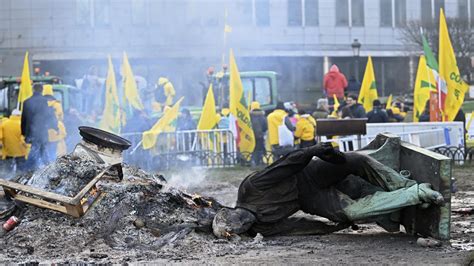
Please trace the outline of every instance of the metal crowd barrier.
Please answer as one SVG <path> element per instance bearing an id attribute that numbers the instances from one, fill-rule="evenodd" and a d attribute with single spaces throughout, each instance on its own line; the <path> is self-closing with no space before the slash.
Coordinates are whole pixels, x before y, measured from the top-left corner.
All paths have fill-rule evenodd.
<path id="1" fill-rule="evenodd" d="M 141 146 L 141 142 L 136 143 L 125 156 L 125 161 L 139 166 L 148 170 L 162 170 L 177 167 L 197 166 L 206 167 L 227 167 L 234 166 L 242 162 L 242 155 L 238 152 L 235 138 L 231 130 L 225 129 L 216 129 L 214 130 L 190 130 L 170 132 L 163 132 L 158 135 L 155 147 L 148 150 L 143 150 Z M 121 135 L 126 138 L 137 138 L 142 133 L 127 133 Z"/>
<path id="2" fill-rule="evenodd" d="M 444 136 L 446 129 L 440 128 L 438 129 L 420 130 L 408 132 L 392 133 L 393 134 L 399 136 L 402 140 L 421 147 L 432 150 L 439 147 L 444 147 L 448 145 Z M 376 138 L 376 135 L 363 135 L 360 140 L 361 145 L 359 146 L 359 142 L 357 136 L 347 136 L 330 139 L 322 139 L 322 141 L 327 141 L 334 142 L 338 144 L 340 150 L 345 152 L 347 151 L 360 149 L 369 143 Z"/>
<path id="3" fill-rule="evenodd" d="M 134 133 L 122 134 L 122 136 L 131 139 L 134 145 L 125 155 L 125 162 L 139 166 L 147 170 L 161 170 L 195 166 L 213 168 L 232 167 L 238 165 L 255 165 L 252 161 L 252 154 L 243 154 L 239 152 L 232 131 L 223 129 L 213 130 L 191 130 L 161 133 L 158 137 L 156 146 L 149 150 L 142 150 L 140 141 L 142 133 Z M 474 156 L 474 150 L 460 146 L 452 146 L 444 128 L 432 128 L 434 129 L 419 130 L 408 132 L 400 132 L 396 133 L 402 140 L 442 154 L 450 158 L 457 163 L 462 163 L 466 161 L 471 161 Z M 338 143 L 339 149 L 343 151 L 356 150 L 364 146 L 375 138 L 375 135 L 368 134 L 361 137 L 361 147 L 359 147 L 357 136 L 339 137 L 335 139 L 327 139 L 323 137 L 320 141 L 329 141 Z M 270 151 L 265 151 L 261 156 L 260 164 L 270 164 L 275 159 Z"/>

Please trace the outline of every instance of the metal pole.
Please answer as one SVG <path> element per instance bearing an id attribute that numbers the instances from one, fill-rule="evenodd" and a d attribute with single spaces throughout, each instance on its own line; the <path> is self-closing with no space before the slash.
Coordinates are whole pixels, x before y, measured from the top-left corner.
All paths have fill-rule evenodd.
<path id="1" fill-rule="evenodd" d="M 359 135 L 361 134 L 357 135 L 358 147 L 358 149 L 361 149 L 361 145 L 362 147 L 361 142 L 361 135 Z"/>
<path id="2" fill-rule="evenodd" d="M 357 56 L 355 56 L 355 73 L 356 81 L 359 82 L 359 63 L 358 61 L 359 57 Z"/>

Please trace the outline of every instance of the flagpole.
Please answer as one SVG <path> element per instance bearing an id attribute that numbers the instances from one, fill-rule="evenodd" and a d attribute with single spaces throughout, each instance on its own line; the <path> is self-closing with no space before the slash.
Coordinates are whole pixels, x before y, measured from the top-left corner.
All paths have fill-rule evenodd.
<path id="1" fill-rule="evenodd" d="M 224 19 L 224 26 L 223 43 L 223 48 L 222 59 L 221 66 L 224 66 L 225 62 L 226 47 L 227 33 L 226 26 L 227 28 L 227 23 L 228 11 L 226 6 L 225 10 Z"/>
<path id="2" fill-rule="evenodd" d="M 143 140 L 142 140 L 136 145 L 135 149 L 134 147 L 133 149 L 130 153 L 130 154 L 134 154 L 134 153 L 138 148 L 139 147 L 142 145 Z"/>

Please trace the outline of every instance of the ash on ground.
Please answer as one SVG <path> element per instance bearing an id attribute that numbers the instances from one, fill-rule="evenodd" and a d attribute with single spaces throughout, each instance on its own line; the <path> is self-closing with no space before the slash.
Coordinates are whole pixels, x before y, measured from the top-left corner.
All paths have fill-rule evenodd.
<path id="1" fill-rule="evenodd" d="M 210 198 L 193 196 L 176 189 L 161 181 L 157 176 L 133 167 L 124 166 L 124 181 L 117 183 L 113 175 L 97 184 L 105 194 L 82 218 L 75 218 L 56 212 L 25 205 L 23 213 L 16 213 L 23 219 L 17 227 L 0 238 L 0 262 L 29 263 L 33 262 L 50 263 L 123 263 L 143 261 L 157 263 L 175 262 L 229 264 L 257 263 L 274 264 L 317 263 L 372 264 L 402 263 L 417 264 L 469 264 L 470 244 L 474 238 L 473 230 L 467 230 L 468 223 L 472 227 L 472 215 L 453 216 L 451 243 L 443 243 L 442 247 L 426 248 L 416 245 L 417 236 L 412 236 L 402 233 L 387 233 L 373 224 L 361 224 L 358 230 L 347 229 L 333 234 L 320 236 L 281 236 L 265 238 L 246 238 L 230 240 L 218 240 L 209 232 L 211 217 L 220 204 Z M 251 171 L 246 168 L 202 171 L 206 176 L 205 181 L 186 190 L 213 196 L 221 202 L 235 201 L 239 183 Z M 453 172 L 459 181 L 459 191 L 454 202 L 453 207 L 472 207 L 474 195 L 470 192 L 474 186 L 471 176 L 473 168 L 455 168 Z"/>
<path id="2" fill-rule="evenodd" d="M 214 238 L 211 232 L 212 220 L 216 212 L 222 205 L 213 199 L 185 193 L 168 185 L 156 176 L 133 167 L 125 166 L 124 171 L 124 179 L 120 182 L 111 176 L 107 176 L 96 185 L 102 193 L 100 200 L 81 218 L 74 218 L 61 213 L 26 205 L 16 211 L 17 215 L 21 217 L 21 222 L 13 231 L 6 233 L 0 243 L 0 247 L 7 258 L 17 262 L 33 260 L 87 261 L 107 258 L 111 253 L 115 253 L 113 261 L 119 262 L 131 259 L 136 260 L 143 257 L 149 260 L 160 258 L 187 258 L 199 248 L 212 249 Z M 57 189 L 65 182 L 52 177 L 45 187 Z M 61 167 L 47 170 L 60 174 L 62 162 L 75 161 L 67 156 L 55 163 Z M 190 243 L 193 251 L 175 248 L 183 242 Z M 71 179 L 77 173 L 72 169 L 67 179 Z M 100 170 L 93 167 L 85 168 L 92 169 L 90 175 Z M 88 161 L 82 161 L 81 166 L 90 166 Z M 71 182 L 76 185 L 85 181 Z M 209 246 L 205 247 L 205 241 Z"/>
<path id="3" fill-rule="evenodd" d="M 78 145 L 73 153 L 60 157 L 53 163 L 37 171 L 31 176 L 22 176 L 22 180 L 17 180 L 21 183 L 25 183 L 33 187 L 52 192 L 66 196 L 73 197 L 84 187 L 98 174 L 106 168 L 106 165 L 102 162 L 98 162 L 96 158 L 83 147 Z"/>

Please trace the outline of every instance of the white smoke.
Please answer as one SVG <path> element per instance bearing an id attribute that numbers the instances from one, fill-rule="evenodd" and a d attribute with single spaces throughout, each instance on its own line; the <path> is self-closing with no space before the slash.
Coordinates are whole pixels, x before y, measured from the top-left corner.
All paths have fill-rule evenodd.
<path id="1" fill-rule="evenodd" d="M 208 175 L 208 171 L 204 168 L 193 167 L 189 167 L 181 170 L 179 172 L 175 172 L 171 173 L 169 177 L 164 177 L 168 179 L 168 184 L 179 189 L 187 191 L 203 186 L 206 182 L 206 178 Z"/>

